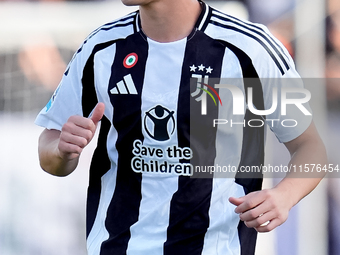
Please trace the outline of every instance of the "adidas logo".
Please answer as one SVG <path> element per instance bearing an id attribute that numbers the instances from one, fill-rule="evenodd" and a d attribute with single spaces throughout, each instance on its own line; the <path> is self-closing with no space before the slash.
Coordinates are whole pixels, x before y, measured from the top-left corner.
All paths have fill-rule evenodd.
<path id="1" fill-rule="evenodd" d="M 116 87 L 112 88 L 110 91 L 111 94 L 133 94 L 137 95 L 138 93 L 135 86 L 131 76 L 129 73 L 128 75 L 124 76 L 122 81 L 120 81 L 118 82 Z"/>

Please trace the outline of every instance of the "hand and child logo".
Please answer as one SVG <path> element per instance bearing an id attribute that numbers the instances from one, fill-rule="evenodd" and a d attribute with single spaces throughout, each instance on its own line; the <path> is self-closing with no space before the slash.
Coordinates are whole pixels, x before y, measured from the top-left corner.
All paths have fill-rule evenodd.
<path id="1" fill-rule="evenodd" d="M 193 172 L 193 166 L 188 162 L 192 157 L 192 150 L 188 147 L 181 148 L 177 144 L 157 143 L 153 141 L 146 142 L 136 139 L 133 144 L 133 148 L 132 152 L 134 156 L 131 161 L 131 168 L 134 172 L 139 173 L 175 175 L 191 176 Z M 175 112 L 168 109 L 161 105 L 157 105 L 145 112 L 143 122 L 144 130 L 151 139 L 160 142 L 167 142 L 175 132 L 176 125 L 174 116 Z"/>
<path id="2" fill-rule="evenodd" d="M 174 111 L 171 111 L 164 107 L 160 105 L 157 105 L 145 113 L 144 122 L 144 128 L 148 135 L 153 139 L 159 141 L 165 141 L 169 140 L 171 135 L 174 133 L 175 129 L 175 124 Z"/>

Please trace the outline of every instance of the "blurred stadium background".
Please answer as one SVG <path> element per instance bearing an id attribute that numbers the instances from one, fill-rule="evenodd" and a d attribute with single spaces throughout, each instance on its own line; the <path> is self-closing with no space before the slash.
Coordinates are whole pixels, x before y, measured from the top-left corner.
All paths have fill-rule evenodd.
<path id="1" fill-rule="evenodd" d="M 0 255 L 85 255 L 85 205 L 88 176 L 87 169 L 94 146 L 94 141 L 83 153 L 78 169 L 66 178 L 57 178 L 44 173 L 39 167 L 37 151 L 38 138 L 42 129 L 33 124 L 35 116 L 44 107 L 58 84 L 68 62 L 85 37 L 98 26 L 135 10 L 134 7 L 124 7 L 119 0 L 95 1 L 18 1 L 0 1 L 0 195 Z M 340 164 L 340 82 L 335 78 L 340 78 L 340 0 L 263 0 L 223 1 L 205 1 L 235 16 L 266 24 L 270 29 L 286 46 L 296 61 L 298 71 L 303 77 L 328 78 L 323 85 L 311 89 L 315 99 L 312 103 L 316 123 L 327 146 L 330 161 L 335 164 Z M 340 255 L 340 178 L 329 179 L 322 180 L 321 185 L 308 197 L 292 210 L 288 221 L 271 233 L 259 235 L 256 255 Z M 272 135 L 268 133 L 267 161 L 277 164 L 287 162 L 288 154 L 283 147 L 277 143 Z M 279 180 L 265 179 L 265 188 L 273 185 Z"/>

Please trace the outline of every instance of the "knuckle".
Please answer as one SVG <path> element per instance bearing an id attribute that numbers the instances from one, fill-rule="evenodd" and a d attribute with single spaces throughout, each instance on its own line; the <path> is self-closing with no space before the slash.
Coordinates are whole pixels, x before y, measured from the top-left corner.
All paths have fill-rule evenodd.
<path id="1" fill-rule="evenodd" d="M 253 221 L 256 223 L 253 225 L 257 226 L 261 226 L 261 224 L 263 224 L 262 220 L 256 219 L 258 220 Z"/>
<path id="2" fill-rule="evenodd" d="M 281 214 L 280 213 L 277 217 L 277 218 L 280 222 L 280 224 L 284 223 L 286 221 L 287 217 L 285 215 Z"/>
<path id="3" fill-rule="evenodd" d="M 245 227 L 251 228 L 251 227 L 248 222 L 245 221 L 244 224 L 247 226 Z"/>
<path id="4" fill-rule="evenodd" d="M 88 144 L 88 142 L 86 138 L 80 138 L 79 141 L 79 145 L 82 149 L 83 148 Z"/>
<path id="5" fill-rule="evenodd" d="M 273 211 L 277 218 L 282 218 L 283 216 L 282 212 L 276 207 L 273 209 Z"/>
<path id="6" fill-rule="evenodd" d="M 87 141 L 88 142 L 92 139 L 93 135 L 93 134 L 91 130 L 89 130 L 86 132 L 85 133 L 84 137 Z"/>
<path id="7" fill-rule="evenodd" d="M 92 130 L 95 126 L 95 125 L 91 119 L 84 119 L 83 126 L 85 129 Z"/>
<path id="8" fill-rule="evenodd" d="M 253 228 L 254 227 L 253 224 L 249 223 L 248 223 L 245 225 L 249 228 Z"/>
<path id="9" fill-rule="evenodd" d="M 74 145 L 69 145 L 70 151 L 72 153 L 81 154 L 82 150 L 82 148 L 78 146 Z"/>
<path id="10" fill-rule="evenodd" d="M 268 190 L 263 190 L 263 194 L 266 199 L 270 199 L 272 196 L 271 192 Z"/>
<path id="11" fill-rule="evenodd" d="M 58 149 L 61 153 L 65 153 L 66 151 L 66 147 L 64 142 L 60 142 L 58 145 Z"/>
<path id="12" fill-rule="evenodd" d="M 83 149 L 81 147 L 77 147 L 76 152 L 76 153 L 80 155 L 82 153 Z"/>
<path id="13" fill-rule="evenodd" d="M 269 225 L 265 227 L 266 232 L 269 232 L 273 230 L 274 228 L 274 226 L 273 225 Z"/>
<path id="14" fill-rule="evenodd" d="M 249 215 L 253 218 L 257 218 L 259 216 L 258 213 L 257 213 L 253 210 L 252 209 L 249 213 Z"/>
<path id="15" fill-rule="evenodd" d="M 249 200 L 245 202 L 245 203 L 248 208 L 252 208 L 256 205 L 255 204 L 253 199 L 249 199 Z"/>
<path id="16" fill-rule="evenodd" d="M 78 116 L 74 115 L 73 115 L 68 118 L 68 122 L 75 122 L 78 118 Z"/>
<path id="17" fill-rule="evenodd" d="M 66 122 L 62 127 L 62 131 L 66 131 L 70 130 L 72 126 L 71 122 Z"/>
<path id="18" fill-rule="evenodd" d="M 65 132 L 62 131 L 59 138 L 59 144 L 60 146 L 63 142 L 64 144 L 64 142 L 66 139 L 65 135 L 66 137 Z"/>

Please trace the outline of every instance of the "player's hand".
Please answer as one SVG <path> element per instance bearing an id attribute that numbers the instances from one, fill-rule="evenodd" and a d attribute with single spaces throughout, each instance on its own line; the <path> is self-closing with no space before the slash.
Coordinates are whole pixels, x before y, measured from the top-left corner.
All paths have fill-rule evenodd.
<path id="1" fill-rule="evenodd" d="M 255 228 L 259 232 L 268 232 L 285 222 L 288 217 L 289 211 L 293 205 L 290 203 L 290 199 L 285 194 L 285 193 L 275 188 L 271 189 L 265 190 L 249 193 L 248 195 L 238 198 L 230 197 L 229 200 L 232 204 L 236 205 L 235 212 L 238 213 L 241 220 L 244 221 L 245 225 L 250 228 Z"/>
<path id="2" fill-rule="evenodd" d="M 89 143 L 92 139 L 95 133 L 97 125 L 103 116 L 105 108 L 105 105 L 102 103 L 98 103 L 94 109 L 91 117 L 87 118 L 80 116 L 71 116 L 68 120 L 63 126 L 61 132 L 59 140 L 58 147 L 60 157 L 66 160 L 71 160 L 76 158 L 80 155 L 82 151 Z"/>

